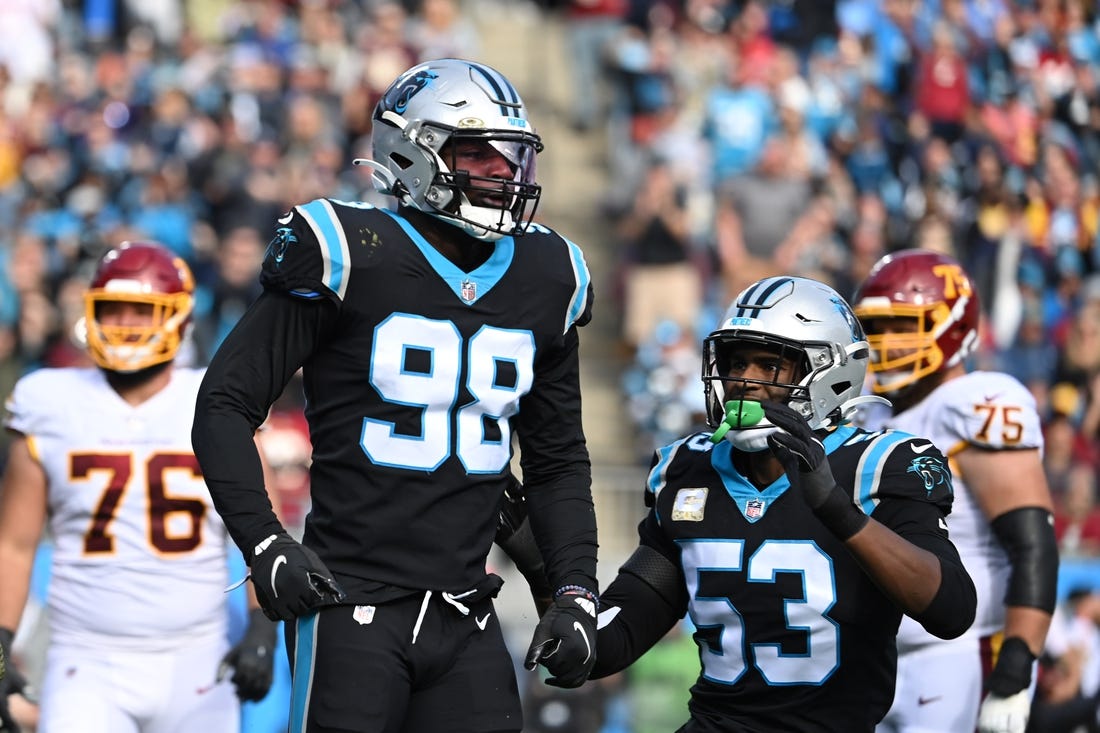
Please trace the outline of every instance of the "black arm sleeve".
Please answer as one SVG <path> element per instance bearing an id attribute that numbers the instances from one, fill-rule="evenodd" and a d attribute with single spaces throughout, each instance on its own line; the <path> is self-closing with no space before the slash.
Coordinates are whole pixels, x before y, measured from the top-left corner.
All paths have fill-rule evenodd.
<path id="1" fill-rule="evenodd" d="M 270 406 L 279 396 L 290 378 L 312 352 L 337 310 L 331 303 L 299 300 L 288 295 L 267 291 L 257 299 L 222 343 L 213 358 L 200 387 L 192 431 L 193 449 L 201 467 L 215 506 L 234 541 L 249 561 L 254 544 L 265 536 L 283 529 L 273 511 L 264 486 L 262 466 L 254 439 L 255 431 L 265 420 Z"/>
<path id="2" fill-rule="evenodd" d="M 656 644 L 686 614 L 687 602 L 685 587 L 680 569 L 661 553 L 645 545 L 640 545 L 626 562 L 600 599 L 600 624 L 597 636 L 597 660 L 590 679 L 607 676 L 626 668 Z"/>
<path id="3" fill-rule="evenodd" d="M 1004 600 L 1006 605 L 1031 607 L 1053 613 L 1057 600 L 1058 550 L 1051 513 L 1047 509 L 1039 507 L 1022 507 L 1000 514 L 991 523 L 991 528 L 1009 556 L 1011 563 L 1011 571 Z"/>
<path id="4" fill-rule="evenodd" d="M 581 399 L 579 379 L 579 338 L 575 327 L 565 334 L 563 347 L 537 364 L 535 380 L 530 392 L 522 401 L 516 424 L 521 451 L 521 465 L 532 530 L 546 565 L 546 572 L 552 586 L 578 585 L 598 593 L 596 575 L 597 529 L 591 490 L 591 468 L 581 420 Z"/>
<path id="5" fill-rule="evenodd" d="M 919 613 L 911 614 L 928 632 L 942 639 L 955 639 L 971 627 L 976 614 L 976 590 L 972 580 L 967 572 L 956 547 L 950 540 L 947 531 L 938 528 L 943 515 L 940 509 L 934 504 L 900 499 L 883 499 L 874 512 L 874 518 L 888 526 L 913 544 L 937 556 L 941 571 L 941 582 L 936 594 L 928 606 Z M 926 527 L 938 527 L 931 532 Z"/>

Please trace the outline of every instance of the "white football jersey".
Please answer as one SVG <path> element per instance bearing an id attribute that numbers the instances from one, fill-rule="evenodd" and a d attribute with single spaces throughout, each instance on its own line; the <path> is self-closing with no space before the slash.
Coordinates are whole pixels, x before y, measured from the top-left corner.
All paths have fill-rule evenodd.
<path id="1" fill-rule="evenodd" d="M 112 389 L 99 369 L 42 369 L 20 379 L 8 404 L 6 426 L 27 436 L 29 447 L 48 475 L 48 527 L 55 546 L 48 598 L 51 641 L 81 645 L 108 642 L 115 648 L 152 649 L 180 646 L 199 636 L 225 636 L 228 534 L 215 510 L 191 447 L 190 433 L 202 370 L 176 368 L 167 387 L 138 407 L 129 405 Z"/>
<path id="2" fill-rule="evenodd" d="M 1004 620 L 1003 601 L 1010 569 L 1008 558 L 976 501 L 950 458 L 968 446 L 997 450 L 1031 449 L 1044 447 L 1041 425 L 1033 396 L 1022 383 L 1005 373 L 976 371 L 946 382 L 933 391 L 919 404 L 886 421 L 890 427 L 930 439 L 949 460 L 953 474 L 954 498 L 952 511 L 947 520 L 950 534 L 976 587 L 978 604 L 975 621 L 966 635 L 986 636 L 1002 629 Z M 899 651 L 939 641 L 910 618 L 904 616 L 898 636 Z"/>

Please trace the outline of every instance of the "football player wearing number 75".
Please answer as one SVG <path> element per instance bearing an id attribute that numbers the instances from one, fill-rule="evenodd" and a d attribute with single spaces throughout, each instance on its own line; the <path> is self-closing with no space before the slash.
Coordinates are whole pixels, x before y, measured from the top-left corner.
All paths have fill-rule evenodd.
<path id="1" fill-rule="evenodd" d="M 926 439 L 895 431 L 867 432 L 845 422 L 853 408 L 877 397 L 860 395 L 869 360 L 868 343 L 850 307 L 835 291 L 820 282 L 796 277 L 772 277 L 753 284 L 738 296 L 703 346 L 703 380 L 711 431 L 693 434 L 656 451 L 645 494 L 649 512 L 639 525 L 640 544 L 602 596 L 595 678 L 624 669 L 664 635 L 687 612 L 694 626 L 702 666 L 680 733 L 794 732 L 871 733 L 893 698 L 896 655 L 894 641 L 903 613 L 940 638 L 958 637 L 971 625 L 976 593 L 944 524 L 952 503 L 951 476 L 941 452 Z"/>
<path id="2" fill-rule="evenodd" d="M 5 427 L 14 433 L 0 496 L 0 644 L 7 653 L 27 601 L 35 552 L 46 524 L 54 547 L 48 593 L 49 642 L 40 698 L 39 733 L 177 733 L 184 730 L 237 731 L 240 725 L 240 700 L 260 700 L 271 686 L 276 627 L 256 608 L 241 642 L 231 649 L 228 640 L 227 552 L 234 552 L 224 525 L 214 508 L 190 442 L 192 410 L 203 371 L 174 363 L 192 314 L 193 280 L 187 265 L 164 246 L 150 242 L 123 243 L 102 256 L 85 296 L 86 349 L 96 366 L 37 370 L 20 379 L 6 404 Z M 18 732 L 8 707 L 8 694 L 29 692 L 9 653 L 7 673 L 0 682 L 0 726 L 5 733 Z"/>
<path id="3" fill-rule="evenodd" d="M 945 642 L 904 620 L 898 635 L 899 677 L 893 705 L 879 733 L 910 733 L 914 731 L 977 731 L 981 733 L 1024 733 L 1029 718 L 1036 658 L 1042 651 L 1056 601 L 1058 555 L 1052 520 L 1052 503 L 1041 460 L 1043 434 L 1032 393 L 1016 379 L 1001 372 L 969 371 L 965 359 L 978 344 L 979 300 L 971 280 L 957 261 L 940 253 L 913 249 L 890 254 L 875 264 L 852 301 L 872 347 L 873 390 L 891 401 L 894 409 L 884 424 L 928 436 L 949 459 L 955 490 L 955 508 L 949 523 L 954 540 L 978 591 L 976 623 L 962 638 Z"/>
<path id="4" fill-rule="evenodd" d="M 493 603 L 502 579 L 485 571 L 511 477 L 513 430 L 518 438 L 532 532 L 543 557 L 553 596 L 525 655 L 529 669 L 543 663 L 553 684 L 570 687 L 582 684 L 595 658 L 596 528 L 579 387 L 579 328 L 590 320 L 591 279 L 578 246 L 531 219 L 542 190 L 535 180 L 535 155 L 544 147 L 515 88 L 503 74 L 481 63 L 445 58 L 417 65 L 398 76 L 374 108 L 371 161 L 375 184 L 399 203 L 396 212 L 362 203 L 320 199 L 295 206 L 276 222 L 261 276 L 265 290 L 219 347 L 200 390 L 192 439 L 219 511 L 250 564 L 250 578 L 269 617 L 285 620 L 292 671 L 291 732 L 519 732 L 523 727 L 517 681 Z M 267 505 L 250 437 L 297 369 L 301 367 L 313 450 L 310 511 L 301 543 L 289 537 Z"/>

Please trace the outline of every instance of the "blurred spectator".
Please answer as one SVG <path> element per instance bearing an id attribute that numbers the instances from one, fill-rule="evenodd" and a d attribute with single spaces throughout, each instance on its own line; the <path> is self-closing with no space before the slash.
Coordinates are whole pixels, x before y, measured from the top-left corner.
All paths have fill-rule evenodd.
<path id="1" fill-rule="evenodd" d="M 669 320 L 683 331 L 692 332 L 696 326 L 703 300 L 701 273 L 695 262 L 696 257 L 691 239 L 684 192 L 677 184 L 668 165 L 659 159 L 651 162 L 644 173 L 632 207 L 619 221 L 618 234 L 621 240 L 625 285 L 623 313 L 623 342 L 631 353 L 656 332 L 656 326 L 663 320 Z"/>
<path id="2" fill-rule="evenodd" d="M 612 97 L 613 83 L 610 79 L 606 53 L 623 28 L 629 4 L 628 0 L 564 0 L 563 22 L 571 83 L 570 88 L 578 92 L 569 96 L 569 116 L 575 131 L 588 131 L 605 119 L 610 107 L 605 101 Z"/>
<path id="3" fill-rule="evenodd" d="M 803 217 L 812 215 L 807 213 L 812 193 L 809 182 L 790 173 L 791 152 L 779 137 L 771 137 L 765 142 L 760 160 L 752 172 L 730 179 L 719 189 L 715 224 L 718 252 L 727 300 L 755 280 L 779 273 L 782 269 L 776 258 L 777 252 Z"/>
<path id="4" fill-rule="evenodd" d="M 1090 464 L 1078 461 L 1071 464 L 1065 479 L 1064 493 L 1056 505 L 1055 518 L 1055 530 L 1061 557 L 1100 557 L 1100 510 L 1097 506 L 1096 487 L 1097 483 L 1096 468 Z"/>

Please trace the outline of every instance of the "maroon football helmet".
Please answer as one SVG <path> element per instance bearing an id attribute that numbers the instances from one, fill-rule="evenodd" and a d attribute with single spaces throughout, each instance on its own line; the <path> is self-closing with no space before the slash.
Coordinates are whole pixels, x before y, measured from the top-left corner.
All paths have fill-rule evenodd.
<path id="1" fill-rule="evenodd" d="M 870 371 L 875 378 L 874 393 L 896 393 L 913 385 L 925 377 L 959 363 L 978 346 L 980 311 L 978 295 L 969 276 L 958 262 L 949 256 L 929 250 L 911 249 L 886 255 L 875 264 L 853 299 L 854 311 L 864 327 L 872 353 Z M 916 328 L 911 332 L 883 332 L 884 320 L 901 318 L 916 320 Z"/>
<path id="2" fill-rule="evenodd" d="M 95 363 L 106 370 L 129 373 L 174 359 L 192 313 L 194 284 L 192 273 L 184 261 L 162 245 L 152 242 L 125 242 L 110 251 L 101 259 L 85 297 L 85 317 L 87 348 Z M 140 325 L 109 325 L 99 322 L 100 305 L 107 302 L 124 302 L 151 305 L 152 311 L 150 320 Z"/>

